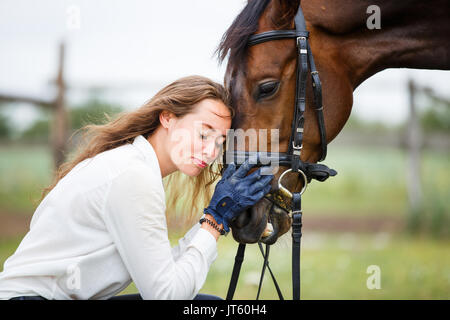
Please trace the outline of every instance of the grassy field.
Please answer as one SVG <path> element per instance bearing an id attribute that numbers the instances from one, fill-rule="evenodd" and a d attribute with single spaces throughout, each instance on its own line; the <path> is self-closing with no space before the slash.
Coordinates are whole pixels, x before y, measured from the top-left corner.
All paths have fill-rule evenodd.
<path id="1" fill-rule="evenodd" d="M 304 231 L 301 256 L 302 288 L 302 298 L 307 299 L 428 299 L 433 298 L 450 299 L 450 258 L 449 243 L 438 242 L 424 239 L 412 239 L 384 234 L 355 234 L 351 233 L 335 234 L 311 233 Z M 224 297 L 229 281 L 236 248 L 234 241 L 228 239 L 219 243 L 219 257 L 210 271 L 203 291 Z M 235 297 L 237 299 L 255 299 L 258 283 L 263 261 L 257 245 L 251 245 L 247 251 Z M 291 270 L 291 250 L 290 239 L 288 236 L 283 242 L 272 247 L 270 263 L 286 299 L 292 299 Z M 381 288 L 369 290 L 366 284 L 368 276 L 367 268 L 372 265 L 377 265 L 380 269 Z M 278 299 L 275 288 L 267 271 L 261 297 L 265 299 Z"/>
<path id="2" fill-rule="evenodd" d="M 439 239 L 433 237 L 433 232 L 412 237 L 404 233 L 395 233 L 319 232 L 304 228 L 302 248 L 302 298 L 307 299 L 450 299 L 450 244 L 448 237 Z M 407 219 L 407 191 L 405 183 L 406 155 L 398 149 L 335 146 L 331 143 L 326 164 L 339 171 L 338 176 L 331 178 L 325 183 L 312 183 L 303 197 L 304 221 L 311 217 L 330 217 L 362 218 L 379 217 L 386 220 L 393 217 Z M 35 146 L 0 146 L 0 211 L 10 214 L 31 215 L 43 187 L 50 183 L 52 169 L 51 156 L 46 148 Z M 449 226 L 450 200 L 447 193 L 450 188 L 450 173 L 449 152 L 437 153 L 423 152 L 422 183 L 424 191 L 423 220 L 437 228 L 448 232 Z M 225 296 L 230 277 L 237 245 L 230 236 L 219 241 L 219 256 L 209 272 L 207 280 L 201 292 Z M 239 299 L 255 299 L 262 264 L 262 258 L 256 245 L 249 245 L 235 297 Z M 271 266 L 287 299 L 291 298 L 291 260 L 290 237 L 286 236 L 271 249 Z M 23 235 L 5 238 L 0 235 L 0 266 L 14 252 Z M 366 272 L 370 265 L 380 266 L 381 274 L 381 289 L 369 290 L 365 284 L 369 276 Z M 267 272 L 261 295 L 262 299 L 277 299 L 276 292 Z M 175 243 L 180 230 L 172 230 L 171 240 Z M 132 284 L 124 293 L 137 292 Z"/>
<path id="3" fill-rule="evenodd" d="M 50 184 L 52 175 L 53 166 L 50 149 L 42 146 L 31 146 L 0 146 L 0 210 L 16 213 L 27 214 L 32 214 L 38 200 L 39 200 L 43 188 Z"/>
<path id="4" fill-rule="evenodd" d="M 383 233 L 364 234 L 358 233 L 336 233 L 328 234 L 317 232 L 309 232 L 305 229 L 302 240 L 301 263 L 302 299 L 450 299 L 450 242 L 428 238 L 421 238 Z M 201 292 L 212 294 L 225 298 L 232 271 L 237 245 L 231 236 L 218 241 L 218 257 L 212 266 Z M 263 261 L 257 245 L 247 245 L 247 247 L 239 281 L 234 299 L 255 299 Z M 291 273 L 291 252 L 290 237 L 287 236 L 271 247 L 270 264 L 286 300 L 292 298 Z M 15 251 L 20 241 L 21 237 L 0 240 L 0 265 Z M 368 289 L 366 282 L 369 276 L 366 269 L 373 264 L 380 268 L 380 289 Z M 268 272 L 266 273 L 260 299 L 278 299 L 276 291 Z M 122 294 L 138 292 L 132 283 Z"/>
<path id="5" fill-rule="evenodd" d="M 405 236 L 396 236 L 384 233 L 367 234 L 347 233 L 338 233 L 328 234 L 304 231 L 301 255 L 301 281 L 302 299 L 450 299 L 450 257 L 449 242 L 435 240 L 428 238 L 412 238 Z M 225 298 L 238 245 L 230 237 L 221 239 L 218 244 L 218 257 L 211 268 L 201 292 L 216 295 Z M 245 257 L 234 299 L 255 299 L 263 261 L 257 245 L 247 245 Z M 292 299 L 291 268 L 291 249 L 289 235 L 271 248 L 270 265 L 277 279 L 285 299 Z M 278 299 L 276 291 L 268 272 L 266 272 L 260 299 Z M 368 266 L 378 266 L 380 271 L 380 289 L 368 289 L 367 280 L 373 273 L 367 273 Z M 132 284 L 122 293 L 137 293 L 136 287 Z"/>
<path id="6" fill-rule="evenodd" d="M 405 215 L 407 211 L 407 191 L 405 182 L 406 170 L 406 156 L 401 150 L 386 148 L 354 147 L 346 147 L 330 144 L 326 164 L 338 171 L 338 175 L 329 179 L 324 183 L 315 182 L 309 185 L 303 201 L 304 211 L 316 215 L 324 214 L 349 215 L 363 216 L 368 215 L 394 216 Z M 35 201 L 39 200 L 42 188 L 50 183 L 52 171 L 51 155 L 48 149 L 40 146 L 0 146 L 0 209 L 13 212 L 32 213 L 35 206 Z M 447 193 L 450 188 L 450 164 L 449 160 L 450 152 L 423 152 L 422 174 L 421 176 L 424 193 L 424 199 L 425 209 L 443 211 L 446 215 L 450 210 L 450 198 Z"/>

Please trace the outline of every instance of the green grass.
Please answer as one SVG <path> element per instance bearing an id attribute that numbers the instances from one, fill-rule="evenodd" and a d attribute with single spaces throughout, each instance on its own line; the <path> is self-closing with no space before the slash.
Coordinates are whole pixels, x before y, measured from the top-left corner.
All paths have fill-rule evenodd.
<path id="1" fill-rule="evenodd" d="M 398 149 L 366 147 L 357 146 L 353 147 L 335 145 L 330 144 L 326 164 L 338 171 L 338 176 L 329 178 L 325 183 L 314 182 L 310 184 L 303 198 L 304 211 L 316 215 L 324 214 L 351 215 L 359 215 L 406 216 L 408 206 L 406 182 L 406 169 L 407 161 L 405 153 Z M 35 201 L 39 199 L 42 189 L 50 183 L 52 170 L 52 159 L 48 148 L 37 146 L 0 146 L 0 209 L 15 212 L 25 212 L 32 213 L 35 206 Z M 450 188 L 450 171 L 449 152 L 440 153 L 424 151 L 422 159 L 422 180 L 425 207 L 432 211 L 450 212 L 450 199 L 447 195 Z"/>
<path id="2" fill-rule="evenodd" d="M 404 235 L 372 234 L 320 234 L 304 230 L 302 249 L 302 298 L 310 299 L 450 299 L 450 243 L 446 240 L 437 240 L 427 236 L 410 238 Z M 344 147 L 331 144 L 326 164 L 340 173 L 324 183 L 315 182 L 310 185 L 303 198 L 303 208 L 306 215 L 372 216 L 379 215 L 384 217 L 395 216 L 407 217 L 407 192 L 405 183 L 406 155 L 398 149 L 363 147 Z M 31 214 L 34 208 L 33 199 L 39 199 L 41 191 L 51 181 L 52 161 L 48 149 L 42 147 L 0 146 L 0 210 L 4 211 Z M 431 225 L 432 234 L 449 229 L 450 200 L 447 193 L 450 188 L 450 167 L 448 151 L 440 153 L 425 151 L 422 158 L 422 181 L 425 208 L 421 218 L 429 218 L 422 223 Z M 225 296 L 228 285 L 237 244 L 230 237 L 219 240 L 219 256 L 209 272 L 207 280 L 201 292 Z M 239 299 L 255 299 L 258 279 L 263 264 L 257 245 L 249 245 L 235 297 Z M 270 262 L 286 298 L 291 298 L 291 265 L 290 239 L 288 238 L 272 247 Z M 368 265 L 378 265 L 381 270 L 381 290 L 369 290 L 366 286 Z M 13 253 L 19 242 L 20 238 L 4 239 L 0 240 L 0 264 Z M 267 273 L 261 297 L 265 299 L 276 299 L 276 293 Z M 123 293 L 136 292 L 136 288 L 132 284 Z"/>
<path id="3" fill-rule="evenodd" d="M 33 146 L 0 146 L 0 209 L 11 212 L 28 213 L 32 213 L 44 187 L 48 186 L 51 181 L 51 176 L 53 168 L 51 154 L 48 148 L 41 146 Z"/>
<path id="4" fill-rule="evenodd" d="M 0 270 L 3 270 L 3 264 L 6 259 L 14 253 L 23 237 L 19 235 L 17 237 L 5 238 L 0 238 L 0 264 L 1 266 Z"/>
<path id="5" fill-rule="evenodd" d="M 330 178 L 324 183 L 314 182 L 308 186 L 308 190 L 303 196 L 304 209 L 315 214 L 330 213 L 353 215 L 374 215 L 392 216 L 405 215 L 408 209 L 408 199 L 406 181 L 407 159 L 405 153 L 399 149 L 364 147 L 341 147 L 330 144 L 326 164 L 338 171 L 338 175 Z M 450 188 L 450 169 L 449 152 L 436 152 L 424 151 L 422 158 L 422 168 L 421 177 L 424 196 L 424 205 L 430 207 L 438 199 L 448 213 L 450 210 L 450 199 L 447 195 Z"/>
<path id="6" fill-rule="evenodd" d="M 350 148 L 338 148 L 334 150 L 330 145 L 329 155 L 326 164 L 338 171 L 338 175 L 330 178 L 324 183 L 314 182 L 309 185 L 309 189 L 304 196 L 304 202 L 305 209 L 313 211 L 318 214 L 325 212 L 365 215 L 374 213 L 386 215 L 397 214 L 405 211 L 407 198 L 405 183 L 405 161 L 403 153 L 398 150 L 361 148 L 356 149 Z"/>
<path id="7" fill-rule="evenodd" d="M 375 234 L 354 234 L 348 233 L 324 234 L 305 231 L 302 239 L 301 262 L 301 281 L 302 299 L 450 299 L 450 241 L 438 241 L 428 238 L 411 238 L 404 236 L 396 236 L 383 233 Z M 201 292 L 225 297 L 230 279 L 237 245 L 230 236 L 218 241 L 218 257 L 211 268 Z M 255 299 L 263 260 L 256 244 L 247 246 L 245 257 L 234 299 Z M 287 237 L 271 247 L 270 264 L 286 300 L 292 298 L 291 271 L 291 255 L 290 238 Z M 1 266 L 6 258 L 15 251 L 20 239 L 0 240 L 0 260 Z M 380 289 L 368 289 L 366 283 L 369 276 L 366 269 L 373 264 L 380 267 Z M 260 299 L 279 299 L 268 272 L 266 273 Z M 132 284 L 120 294 L 137 293 L 136 285 Z"/>
<path id="8" fill-rule="evenodd" d="M 403 237 L 394 237 L 387 234 L 330 234 L 310 233 L 304 231 L 301 258 L 302 299 L 450 299 L 450 251 L 448 242 L 438 242 L 428 239 L 415 239 Z M 219 241 L 219 256 L 211 269 L 206 282 L 201 292 L 214 294 L 224 297 L 228 286 L 237 245 L 231 238 Z M 252 299 L 256 297 L 258 283 L 263 261 L 257 245 L 249 245 L 247 250 L 235 296 L 235 299 Z M 290 239 L 284 239 L 285 241 L 271 248 L 270 266 L 275 274 L 286 299 L 292 299 L 291 270 L 291 252 Z M 369 276 L 366 272 L 369 265 L 378 265 L 381 271 L 381 289 L 367 289 L 366 282 Z M 267 271 L 260 298 L 265 299 L 278 299 L 275 288 Z"/>

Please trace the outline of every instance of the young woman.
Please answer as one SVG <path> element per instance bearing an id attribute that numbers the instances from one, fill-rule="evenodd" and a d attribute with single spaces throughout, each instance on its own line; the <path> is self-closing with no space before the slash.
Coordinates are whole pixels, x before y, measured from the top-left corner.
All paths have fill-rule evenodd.
<path id="1" fill-rule="evenodd" d="M 57 179 L 36 210 L 31 220 L 30 229 L 13 255 L 5 262 L 3 271 L 0 275 L 0 299 L 109 299 L 119 293 L 133 280 L 143 299 L 192 299 L 196 297 L 206 278 L 209 269 L 216 256 L 216 242 L 223 230 L 229 231 L 228 223 L 241 211 L 257 202 L 269 191 L 271 176 L 263 176 L 259 169 L 248 175 L 251 166 L 246 162 L 237 171 L 235 165 L 230 165 L 217 185 L 201 222 L 190 229 L 175 248 L 170 247 L 165 213 L 166 209 L 163 178 L 177 171 L 194 178 L 195 198 L 200 199 L 201 192 L 215 175 L 211 165 L 219 155 L 231 122 L 232 110 L 229 106 L 227 93 L 222 86 L 204 77 L 192 76 L 176 81 L 164 88 L 138 110 L 124 114 L 104 125 L 86 127 L 87 140 L 81 152 L 59 169 Z"/>

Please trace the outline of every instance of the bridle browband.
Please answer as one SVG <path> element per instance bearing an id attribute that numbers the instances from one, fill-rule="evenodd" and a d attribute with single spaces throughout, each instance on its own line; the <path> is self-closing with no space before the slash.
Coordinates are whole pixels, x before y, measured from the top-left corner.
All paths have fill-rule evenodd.
<path id="1" fill-rule="evenodd" d="M 276 163 L 280 166 L 286 166 L 290 168 L 281 174 L 278 181 L 279 191 L 291 199 L 289 214 L 292 218 L 292 268 L 293 300 L 300 300 L 300 246 L 302 221 L 301 196 L 309 182 L 313 179 L 324 182 L 329 176 L 335 176 L 337 172 L 322 164 L 303 162 L 300 157 L 303 143 L 304 114 L 306 106 L 306 92 L 307 76 L 309 69 L 311 75 L 314 99 L 313 100 L 317 118 L 321 144 L 321 157 L 319 161 L 323 161 L 326 157 L 327 151 L 327 144 L 322 101 L 322 87 L 308 41 L 309 33 L 306 29 L 306 25 L 300 3 L 298 10 L 294 18 L 295 30 L 274 30 L 250 36 L 247 46 L 257 45 L 269 41 L 294 38 L 296 42 L 297 54 L 297 67 L 294 114 L 288 150 L 284 153 L 251 152 L 230 150 L 224 153 L 224 165 L 228 164 L 225 159 L 231 159 L 237 165 L 241 164 L 247 159 L 255 157 L 258 165 Z M 235 291 L 241 266 L 244 256 L 245 244 L 239 244 L 231 279 L 227 295 L 227 300 L 232 299 Z M 282 181 L 287 172 L 298 173 L 299 179 L 303 179 L 304 187 L 300 192 L 291 192 L 284 187 Z M 273 279 L 280 299 L 284 299 L 273 274 L 268 265 L 269 245 L 266 245 L 266 253 L 263 252 L 261 244 L 259 243 L 264 260 L 263 268 L 259 285 L 257 299 L 260 292 L 265 269 L 268 268 Z M 275 195 L 271 194 L 266 198 L 272 202 L 272 206 L 277 205 L 287 212 L 287 207 L 275 201 Z"/>

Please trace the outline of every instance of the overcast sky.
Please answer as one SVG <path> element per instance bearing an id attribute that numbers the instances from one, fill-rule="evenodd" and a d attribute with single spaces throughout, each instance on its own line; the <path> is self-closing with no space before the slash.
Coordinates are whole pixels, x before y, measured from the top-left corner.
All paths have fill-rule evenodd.
<path id="1" fill-rule="evenodd" d="M 162 86 L 180 77 L 193 74 L 200 74 L 222 82 L 225 66 L 219 66 L 213 53 L 223 33 L 247 2 L 242 0 L 167 0 L 163 1 L 123 0 L 71 0 L 0 0 L 0 92 L 17 93 L 49 98 L 54 94 L 49 83 L 55 76 L 57 65 L 57 46 L 59 41 L 65 40 L 67 48 L 66 76 L 69 85 L 77 89 L 70 94 L 71 100 L 83 94 L 81 89 L 93 86 L 100 86 L 112 88 L 108 93 L 109 99 L 119 102 L 127 108 L 135 108 L 151 97 Z M 439 71 L 395 69 L 381 72 L 365 82 L 355 92 L 353 112 L 362 118 L 397 123 L 405 118 L 407 109 L 406 80 L 410 77 L 423 85 L 432 86 L 439 94 L 450 98 L 450 71 Z M 14 119 L 25 125 L 34 118 L 35 112 L 33 108 L 22 105 L 14 107 L 19 111 L 14 114 Z"/>

